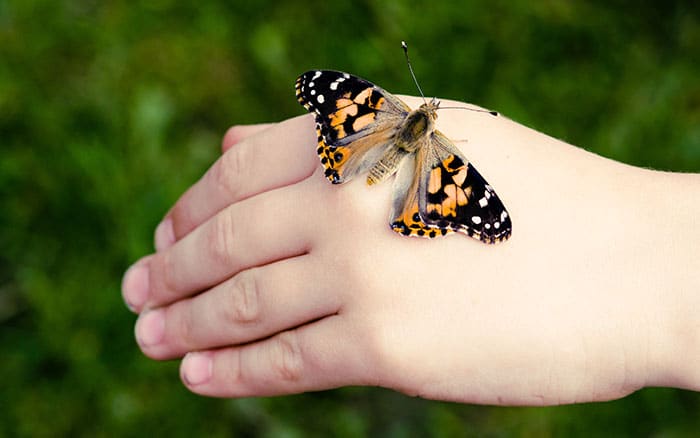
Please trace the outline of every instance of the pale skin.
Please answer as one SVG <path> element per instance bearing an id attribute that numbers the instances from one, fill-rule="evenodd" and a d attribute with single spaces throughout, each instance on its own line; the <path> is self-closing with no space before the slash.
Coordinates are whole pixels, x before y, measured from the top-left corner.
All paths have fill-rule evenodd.
<path id="1" fill-rule="evenodd" d="M 700 203 L 700 175 L 659 172 L 632 167 L 593 154 L 519 125 L 503 116 L 459 110 L 440 110 L 437 125 L 465 154 L 496 191 L 512 215 L 513 235 L 508 241 L 489 246 L 459 233 L 432 240 L 399 236 L 389 228 L 391 181 L 368 187 L 362 177 L 342 185 L 331 185 L 323 176 L 315 151 L 316 136 L 310 114 L 275 124 L 233 127 L 224 137 L 222 157 L 175 204 L 156 231 L 156 252 L 138 261 L 124 276 L 123 295 L 130 308 L 140 314 L 135 329 L 139 346 L 148 357 L 159 360 L 181 358 L 181 378 L 189 390 L 202 395 L 228 397 L 284 395 L 354 385 L 380 386 L 431 399 L 499 405 L 547 405 L 616 399 L 647 386 L 666 386 L 700 390 Z M 405 97 L 406 103 L 416 108 L 422 101 Z M 466 105 L 443 100 L 442 106 Z"/>

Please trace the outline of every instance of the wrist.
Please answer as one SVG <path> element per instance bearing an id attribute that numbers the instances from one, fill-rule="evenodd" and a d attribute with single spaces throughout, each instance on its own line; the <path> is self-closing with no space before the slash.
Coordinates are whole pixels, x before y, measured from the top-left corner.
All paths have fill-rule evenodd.
<path id="1" fill-rule="evenodd" d="M 650 360 L 648 386 L 666 386 L 696 390 L 700 390 L 700 256 L 697 251 L 700 240 L 700 206 L 697 202 L 700 197 L 700 175 L 656 172 L 653 191 L 657 207 L 649 213 L 649 228 L 656 235 L 655 244 L 648 256 L 655 261 L 654 272 L 649 282 L 656 300 L 648 312 L 651 331 L 655 336 L 650 345 Z"/>

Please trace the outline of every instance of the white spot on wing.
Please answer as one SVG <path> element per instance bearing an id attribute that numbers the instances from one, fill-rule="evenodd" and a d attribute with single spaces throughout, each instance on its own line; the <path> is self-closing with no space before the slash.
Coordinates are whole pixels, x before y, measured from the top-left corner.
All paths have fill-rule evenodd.
<path id="1" fill-rule="evenodd" d="M 317 100 L 319 104 L 320 104 L 324 103 L 324 99 L 325 100 L 323 95 L 321 94 L 320 93 L 317 97 Z"/>
<path id="2" fill-rule="evenodd" d="M 313 77 L 312 76 L 312 81 L 316 79 L 320 76 L 321 76 L 322 72 L 320 71 L 316 71 Z"/>
<path id="3" fill-rule="evenodd" d="M 487 206 L 488 204 L 488 199 L 485 197 L 483 197 L 478 201 L 481 208 L 483 208 Z"/>
<path id="4" fill-rule="evenodd" d="M 477 225 L 481 223 L 481 217 L 477 216 L 472 216 L 471 220 L 474 224 L 478 224 Z"/>
<path id="5" fill-rule="evenodd" d="M 337 90 L 338 84 L 337 80 L 336 82 L 332 82 L 329 87 L 332 90 Z"/>

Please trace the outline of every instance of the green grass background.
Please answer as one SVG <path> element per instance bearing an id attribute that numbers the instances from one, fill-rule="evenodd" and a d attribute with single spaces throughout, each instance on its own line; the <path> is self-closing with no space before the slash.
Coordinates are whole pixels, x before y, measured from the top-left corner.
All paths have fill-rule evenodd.
<path id="1" fill-rule="evenodd" d="M 700 171 L 700 16 L 695 2 L 555 1 L 445 1 L 405 0 L 342 2 L 287 0 L 275 2 L 99 1 L 0 0 L 0 436 L 286 436 L 584 436 L 629 435 L 683 436 L 700 430 L 700 394 L 670 389 L 647 389 L 616 402 L 547 408 L 496 408 L 417 400 L 387 390 L 353 388 L 287 397 L 238 400 L 205 399 L 188 393 L 179 382 L 176 362 L 154 362 L 142 356 L 132 337 L 134 318 L 120 298 L 120 278 L 127 265 L 152 250 L 152 230 L 172 202 L 217 158 L 221 134 L 232 124 L 279 120 L 303 113 L 293 94 L 295 76 L 310 68 L 330 68 L 356 73 L 396 93 L 415 94 L 398 42 L 408 40 L 417 76 L 427 94 L 473 102 L 497 110 L 522 123 L 611 158 L 636 165 L 679 171 Z"/>

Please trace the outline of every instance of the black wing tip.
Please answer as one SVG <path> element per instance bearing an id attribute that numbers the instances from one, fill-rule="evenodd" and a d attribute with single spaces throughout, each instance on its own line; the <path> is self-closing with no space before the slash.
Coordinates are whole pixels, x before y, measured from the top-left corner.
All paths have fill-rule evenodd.
<path id="1" fill-rule="evenodd" d="M 492 244 L 506 241 L 511 237 L 512 233 L 512 224 L 509 215 L 505 221 L 500 222 L 498 230 L 492 226 L 488 229 L 484 227 L 481 228 L 479 234 L 479 239 L 485 243 Z"/>

